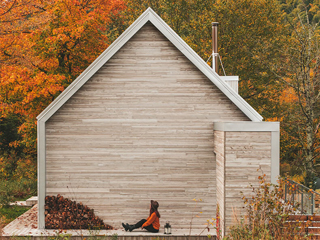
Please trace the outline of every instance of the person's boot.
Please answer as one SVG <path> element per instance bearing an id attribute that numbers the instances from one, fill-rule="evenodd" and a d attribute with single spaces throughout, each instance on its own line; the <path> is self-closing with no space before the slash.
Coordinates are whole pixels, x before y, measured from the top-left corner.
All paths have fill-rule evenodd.
<path id="1" fill-rule="evenodd" d="M 134 229 L 136 229 L 135 225 L 128 225 L 128 229 L 131 233 Z"/>
<path id="2" fill-rule="evenodd" d="M 127 222 L 126 224 L 122 223 L 123 228 L 124 226 L 125 231 L 128 231 L 129 229 L 129 224 Z"/>

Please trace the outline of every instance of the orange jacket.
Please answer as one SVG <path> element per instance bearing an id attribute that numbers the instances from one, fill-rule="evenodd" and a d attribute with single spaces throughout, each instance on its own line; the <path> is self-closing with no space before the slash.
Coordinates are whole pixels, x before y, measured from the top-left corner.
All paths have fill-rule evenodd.
<path id="1" fill-rule="evenodd" d="M 154 229 L 159 229 L 160 227 L 159 219 L 155 212 L 154 212 L 151 214 L 152 215 L 148 217 L 146 222 L 142 225 L 142 228 L 148 226 L 152 224 Z"/>

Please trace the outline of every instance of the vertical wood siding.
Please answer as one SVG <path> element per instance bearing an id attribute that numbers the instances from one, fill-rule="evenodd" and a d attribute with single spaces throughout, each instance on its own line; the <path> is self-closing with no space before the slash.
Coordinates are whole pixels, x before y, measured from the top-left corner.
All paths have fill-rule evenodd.
<path id="1" fill-rule="evenodd" d="M 249 121 L 247 117 L 226 97 L 155 28 L 151 24 L 147 24 L 117 53 L 60 109 L 46 122 L 46 195 L 61 194 L 95 209 L 95 213 L 111 225 L 119 228 L 122 222 L 132 223 L 148 216 L 150 199 L 159 201 L 160 207 L 162 229 L 165 222 L 170 221 L 173 228 L 189 228 L 192 213 L 203 212 L 199 218 L 195 218 L 193 228 L 203 228 L 206 221 L 215 215 L 216 203 L 216 175 L 214 150 L 213 121 Z M 194 198 L 204 200 L 196 204 Z"/>
<path id="2" fill-rule="evenodd" d="M 270 183 L 271 167 L 271 132 L 226 132 L 225 135 L 225 227 L 235 224 L 237 219 L 240 220 L 240 215 L 244 213 L 246 209 L 243 209 L 243 201 L 239 192 L 242 191 L 245 196 L 250 196 L 252 193 L 252 189 L 249 185 L 257 186 L 258 182 L 258 176 L 266 174 L 267 179 Z M 258 171 L 257 169 L 262 169 Z"/>

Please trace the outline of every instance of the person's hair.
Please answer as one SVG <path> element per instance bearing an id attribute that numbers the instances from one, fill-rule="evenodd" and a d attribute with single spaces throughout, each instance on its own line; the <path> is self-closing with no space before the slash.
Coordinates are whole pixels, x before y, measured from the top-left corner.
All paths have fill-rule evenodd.
<path id="1" fill-rule="evenodd" d="M 158 209 L 159 205 L 157 201 L 155 201 L 151 200 L 150 213 L 150 217 L 151 215 L 151 214 L 155 212 L 158 218 L 160 218 L 160 212 L 159 214 Z"/>

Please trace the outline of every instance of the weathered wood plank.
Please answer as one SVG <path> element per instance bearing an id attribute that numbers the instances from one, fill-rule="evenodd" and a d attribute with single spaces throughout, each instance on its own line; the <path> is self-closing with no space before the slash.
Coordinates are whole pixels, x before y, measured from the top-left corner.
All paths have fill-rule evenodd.
<path id="1" fill-rule="evenodd" d="M 217 203 L 219 207 L 219 212 L 221 231 L 224 232 L 225 226 L 225 173 L 225 133 L 221 131 L 215 131 L 214 134 L 214 149 L 216 156 L 216 189 Z"/>
<path id="2" fill-rule="evenodd" d="M 226 226 L 230 226 L 235 223 L 235 218 L 244 213 L 245 209 L 243 209 L 243 201 L 240 192 L 247 196 L 252 194 L 251 184 L 255 187 L 258 183 L 258 176 L 266 173 L 266 179 L 270 181 L 271 167 L 271 132 L 226 132 L 225 141 L 225 219 L 224 219 Z M 261 169 L 261 171 L 257 171 L 257 169 Z"/>
<path id="3" fill-rule="evenodd" d="M 247 117 L 154 27 L 147 24 L 66 103 L 46 124 L 46 195 L 53 195 L 61 193 L 65 196 L 84 203 L 95 209 L 103 219 L 119 228 L 122 221 L 131 222 L 147 217 L 150 199 L 158 200 L 160 204 L 161 226 L 169 220 L 174 228 L 188 228 L 192 215 L 201 212 L 200 217 L 193 220 L 195 227 L 202 228 L 207 220 L 215 216 L 216 204 L 216 167 L 214 151 L 213 121 L 249 121 Z M 195 204 L 194 198 L 204 200 Z"/>

